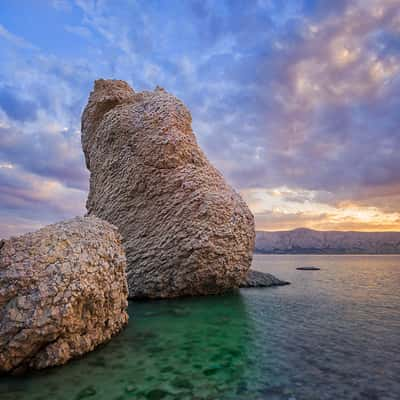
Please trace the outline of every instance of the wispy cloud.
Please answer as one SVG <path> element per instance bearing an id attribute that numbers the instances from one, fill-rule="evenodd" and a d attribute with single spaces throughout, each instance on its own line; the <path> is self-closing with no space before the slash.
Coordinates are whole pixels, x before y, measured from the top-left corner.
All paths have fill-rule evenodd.
<path id="1" fill-rule="evenodd" d="M 84 26 L 80 26 L 66 25 L 65 28 L 66 31 L 72 33 L 73 33 L 85 39 L 91 38 L 92 37 L 92 33 L 91 32 L 88 28 Z"/>
<path id="2" fill-rule="evenodd" d="M 0 167 L 0 186 L 8 190 L 0 199 L 1 221 L 16 219 L 10 232 L 19 224 L 34 226 L 84 211 L 83 205 L 88 181 L 80 144 L 80 115 L 94 79 L 101 77 L 127 80 L 136 90 L 151 89 L 159 84 L 182 99 L 192 111 L 194 130 L 207 155 L 233 185 L 244 193 L 255 213 L 258 226 L 275 229 L 299 226 L 368 228 L 381 224 L 381 229 L 392 229 L 400 224 L 396 219 L 400 197 L 400 113 L 400 6 L 397 0 L 288 1 L 284 4 L 277 0 L 250 2 L 220 1 L 171 1 L 162 10 L 153 2 L 142 1 L 132 2 L 92 1 L 65 2 L 57 0 L 40 12 L 33 7 L 27 11 L 35 23 L 35 30 L 30 36 L 26 27 L 1 18 L 0 39 L 3 43 L 0 71 L 0 165 L 12 165 L 13 169 Z M 38 187 L 28 185 L 30 179 L 47 188 L 48 198 L 23 193 L 24 202 L 18 203 L 21 190 L 9 185 L 11 177 L 28 191 L 36 192 Z M 81 205 L 73 210 L 57 208 L 61 194 Z M 57 38 L 50 35 L 59 26 Z M 9 205 L 21 204 L 17 211 Z"/>
<path id="3" fill-rule="evenodd" d="M 1 24 L 0 25 L 0 38 L 1 38 L 9 42 L 13 45 L 18 47 L 23 48 L 34 50 L 36 50 L 39 48 L 34 45 L 30 43 L 26 40 L 25 39 L 14 34 L 9 31 Z"/>

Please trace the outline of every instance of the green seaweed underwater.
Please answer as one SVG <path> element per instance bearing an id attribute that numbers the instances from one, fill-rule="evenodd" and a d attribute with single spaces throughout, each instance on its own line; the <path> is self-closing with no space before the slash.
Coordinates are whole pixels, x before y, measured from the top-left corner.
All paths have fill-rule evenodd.
<path id="1" fill-rule="evenodd" d="M 102 399 L 113 400 L 136 399 L 158 400 L 163 399 L 212 399 L 249 398 L 252 358 L 250 353 L 252 325 L 247 316 L 246 307 L 239 292 L 218 296 L 146 302 L 130 302 L 129 307 L 130 322 L 122 333 L 107 344 L 78 360 L 74 360 L 64 366 L 31 373 L 27 376 L 0 378 L 0 396 L 2 400 L 37 400 L 54 399 L 61 400 Z"/>

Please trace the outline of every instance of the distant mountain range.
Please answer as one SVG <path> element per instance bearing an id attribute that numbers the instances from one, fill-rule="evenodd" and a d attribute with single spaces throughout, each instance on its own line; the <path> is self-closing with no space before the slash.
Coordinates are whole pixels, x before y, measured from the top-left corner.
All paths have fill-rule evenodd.
<path id="1" fill-rule="evenodd" d="M 301 228 L 289 231 L 277 231 L 273 232 L 263 231 L 256 231 L 256 239 L 255 252 L 267 254 L 400 254 L 400 232 L 365 232 L 343 231 L 318 231 L 304 228 Z"/>

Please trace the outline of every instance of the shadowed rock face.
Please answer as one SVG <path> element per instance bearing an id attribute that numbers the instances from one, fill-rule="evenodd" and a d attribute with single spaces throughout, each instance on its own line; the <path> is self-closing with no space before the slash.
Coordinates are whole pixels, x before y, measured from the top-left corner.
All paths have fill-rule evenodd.
<path id="1" fill-rule="evenodd" d="M 0 251 L 0 372 L 14 372 L 29 368 L 38 369 L 62 364 L 73 358 L 92 350 L 98 345 L 108 340 L 127 323 L 127 286 L 125 273 L 126 261 L 119 234 L 116 228 L 106 222 L 94 217 L 78 218 L 48 226 L 33 233 L 3 241 Z"/>
<path id="2" fill-rule="evenodd" d="M 243 280 L 240 285 L 241 288 L 259 288 L 264 287 L 281 286 L 290 284 L 289 282 L 280 280 L 271 274 L 259 271 L 253 270 L 249 270 L 247 276 Z"/>
<path id="3" fill-rule="evenodd" d="M 223 177 L 209 162 L 199 147 L 191 127 L 191 114 L 181 101 L 159 88 L 152 92 L 135 93 L 124 81 L 97 80 L 82 117 L 82 143 L 88 169 L 91 173 L 89 197 L 87 203 L 88 214 L 98 216 L 118 226 L 122 235 L 127 256 L 129 293 L 131 297 L 173 297 L 187 295 L 215 294 L 239 285 L 250 266 L 255 237 L 253 216 L 240 196 L 225 182 Z"/>

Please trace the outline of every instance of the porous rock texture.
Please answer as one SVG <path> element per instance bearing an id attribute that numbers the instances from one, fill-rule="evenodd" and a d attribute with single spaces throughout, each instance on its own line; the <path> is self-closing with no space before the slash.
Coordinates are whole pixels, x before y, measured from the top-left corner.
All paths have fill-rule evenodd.
<path id="1" fill-rule="evenodd" d="M 97 80 L 82 117 L 82 143 L 87 166 L 90 171 L 90 189 L 87 205 L 88 215 L 96 215 L 118 226 L 122 235 L 127 257 L 127 272 L 130 297 L 142 297 L 161 298 L 191 295 L 216 294 L 239 285 L 250 266 L 255 237 L 253 216 L 242 198 L 225 182 L 223 177 L 210 163 L 198 145 L 191 127 L 191 114 L 182 102 L 158 86 L 154 91 L 135 93 L 126 82 L 117 80 Z"/>
<path id="2" fill-rule="evenodd" d="M 29 368 L 36 369 L 63 364 L 69 360 L 92 350 L 98 345 L 108 340 L 127 323 L 128 317 L 126 310 L 127 306 L 126 260 L 120 236 L 115 227 L 95 217 L 78 218 L 48 226 L 32 233 L 0 242 L 0 372 L 17 372 Z"/>
<path id="3" fill-rule="evenodd" d="M 264 287 L 281 286 L 290 284 L 289 282 L 280 280 L 271 274 L 258 271 L 250 269 L 245 277 L 242 281 L 240 285 L 241 288 L 251 288 Z"/>

